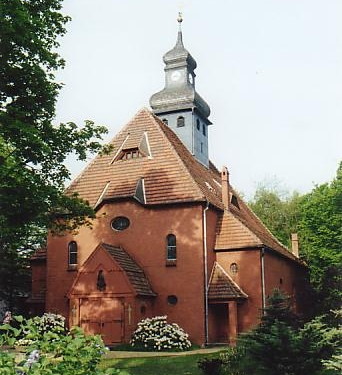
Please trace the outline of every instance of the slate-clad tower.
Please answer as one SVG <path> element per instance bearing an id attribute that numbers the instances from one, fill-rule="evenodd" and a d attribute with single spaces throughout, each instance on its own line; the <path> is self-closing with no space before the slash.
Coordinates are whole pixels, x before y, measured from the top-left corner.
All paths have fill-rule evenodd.
<path id="1" fill-rule="evenodd" d="M 210 109 L 208 105 L 195 90 L 195 75 L 194 71 L 197 65 L 196 62 L 189 52 L 183 46 L 181 26 L 182 18 L 180 14 L 178 20 L 179 24 L 179 28 L 177 40 L 175 47 L 168 52 L 162 57 L 165 64 L 165 86 L 163 90 L 153 95 L 150 99 L 150 104 L 155 114 L 159 117 L 174 131 L 197 160 L 208 167 L 209 163 L 208 150 L 208 127 L 211 123 L 208 118 L 210 114 Z"/>

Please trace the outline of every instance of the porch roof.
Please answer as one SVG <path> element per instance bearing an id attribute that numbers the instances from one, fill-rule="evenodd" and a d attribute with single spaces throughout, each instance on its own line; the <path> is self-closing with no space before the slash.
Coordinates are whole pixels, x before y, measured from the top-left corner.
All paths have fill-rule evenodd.
<path id="1" fill-rule="evenodd" d="M 119 247 L 114 246 L 109 244 L 102 243 L 101 245 L 111 256 L 119 265 L 123 270 L 126 274 L 131 284 L 136 291 L 137 295 L 146 296 L 156 296 L 152 289 L 148 280 L 143 270 L 133 259 L 126 251 Z"/>
<path id="2" fill-rule="evenodd" d="M 245 299 L 249 297 L 233 280 L 219 264 L 219 263 L 215 262 L 211 275 L 209 283 L 209 287 L 208 296 L 209 300 L 222 300 Z"/>

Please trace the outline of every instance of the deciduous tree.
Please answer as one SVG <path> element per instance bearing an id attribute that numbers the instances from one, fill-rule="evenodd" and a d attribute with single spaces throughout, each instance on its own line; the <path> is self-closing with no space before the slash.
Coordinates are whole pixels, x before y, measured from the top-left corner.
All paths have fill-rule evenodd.
<path id="1" fill-rule="evenodd" d="M 106 129 L 89 121 L 80 129 L 72 122 L 57 125 L 53 123 L 57 96 L 61 87 L 55 77 L 56 70 L 64 66 L 64 60 L 58 55 L 59 38 L 65 34 L 65 24 L 71 19 L 61 13 L 61 0 L 1 0 L 0 5 L 0 228 L 0 259 L 11 258 L 16 250 L 23 247 L 34 228 L 56 228 L 56 223 L 62 223 L 65 228 L 75 228 L 95 215 L 93 210 L 83 201 L 76 196 L 65 196 L 64 191 L 64 184 L 70 174 L 65 164 L 66 157 L 71 153 L 75 153 L 79 159 L 85 160 L 88 152 L 98 152 L 101 148 L 99 140 Z M 7 272 L 6 263 L 1 262 L 0 274 Z M 56 221 L 56 216 L 62 216 L 63 221 Z"/>

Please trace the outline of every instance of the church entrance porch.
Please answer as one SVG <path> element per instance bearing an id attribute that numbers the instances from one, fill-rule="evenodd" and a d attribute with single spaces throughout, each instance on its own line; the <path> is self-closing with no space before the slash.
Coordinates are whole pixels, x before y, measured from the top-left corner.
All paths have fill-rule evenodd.
<path id="1" fill-rule="evenodd" d="M 106 345 L 113 345 L 129 341 L 132 333 L 141 315 L 140 311 L 143 307 L 144 314 L 151 314 L 152 304 L 151 300 L 155 295 L 151 288 L 148 280 L 142 270 L 134 260 L 122 248 L 100 243 L 80 269 L 68 294 L 69 302 L 69 326 L 80 326 L 88 334 L 96 334 L 101 335 Z"/>
<path id="2" fill-rule="evenodd" d="M 209 343 L 223 343 L 235 346 L 238 332 L 237 305 L 237 301 L 231 301 L 217 302 L 219 301 L 209 304 Z"/>

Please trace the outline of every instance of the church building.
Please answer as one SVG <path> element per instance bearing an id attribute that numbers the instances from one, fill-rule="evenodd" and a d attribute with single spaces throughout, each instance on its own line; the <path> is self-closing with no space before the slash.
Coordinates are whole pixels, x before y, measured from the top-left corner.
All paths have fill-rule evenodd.
<path id="1" fill-rule="evenodd" d="M 295 309 L 300 310 L 300 294 L 305 266 L 299 259 L 296 237 L 293 237 L 293 248 L 291 252 L 276 239 L 238 195 L 229 182 L 229 172 L 225 166 L 219 171 L 209 159 L 208 137 L 212 127 L 209 104 L 196 92 L 196 62 L 183 45 L 180 16 L 176 45 L 164 55 L 165 88 L 150 98 L 151 109 L 141 109 L 111 141 L 112 151 L 106 155 L 98 155 L 67 188 L 67 194 L 76 192 L 95 209 L 96 215 L 91 228 L 84 226 L 75 233 L 66 233 L 62 236 L 49 235 L 46 249 L 38 251 L 32 258 L 32 293 L 29 302 L 32 313 L 51 312 L 65 315 L 70 326 L 77 325 L 89 333 L 102 335 L 105 343 L 111 345 L 128 342 L 138 322 L 147 317 L 167 315 L 168 321 L 177 323 L 189 334 L 191 342 L 202 345 L 212 343 L 234 343 L 238 334 L 257 325 L 267 298 L 275 288 L 280 288 L 291 297 Z"/>

